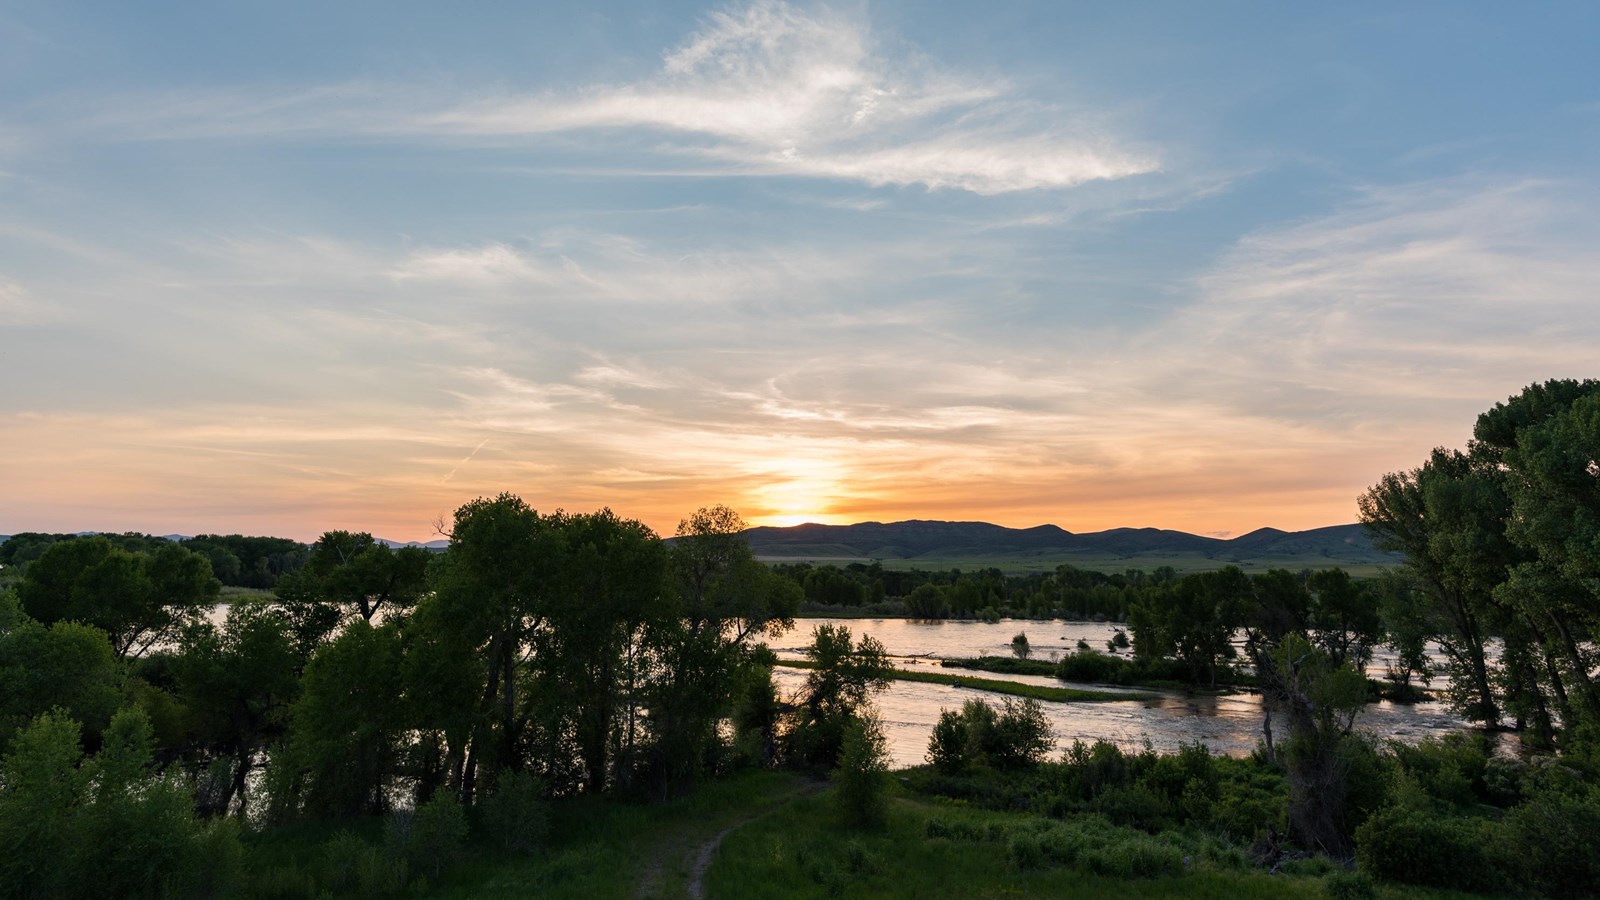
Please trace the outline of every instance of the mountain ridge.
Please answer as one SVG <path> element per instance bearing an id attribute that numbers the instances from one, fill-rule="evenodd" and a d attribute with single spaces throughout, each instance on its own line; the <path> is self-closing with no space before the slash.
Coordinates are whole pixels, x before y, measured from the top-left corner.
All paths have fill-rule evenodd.
<path id="1" fill-rule="evenodd" d="M 809 523 L 792 526 L 755 526 L 740 533 L 758 557 L 770 562 L 813 560 L 875 560 L 927 561 L 988 559 L 1043 563 L 1047 560 L 1076 564 L 1076 560 L 1102 567 L 1121 563 L 1180 564 L 1199 569 L 1237 563 L 1251 567 L 1312 565 L 1381 567 L 1399 564 L 1401 557 L 1375 549 L 1364 527 L 1356 523 L 1296 531 L 1265 527 L 1231 538 L 1219 538 L 1151 527 L 1124 527 L 1078 534 L 1051 524 L 1016 529 L 987 523 L 913 519 L 892 523 L 867 522 L 844 525 Z"/>

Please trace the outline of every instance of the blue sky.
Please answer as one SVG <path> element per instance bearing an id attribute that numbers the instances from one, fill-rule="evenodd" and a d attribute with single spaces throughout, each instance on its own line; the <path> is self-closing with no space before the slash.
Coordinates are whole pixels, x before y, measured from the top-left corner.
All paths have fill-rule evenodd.
<path id="1" fill-rule="evenodd" d="M 725 501 L 757 523 L 951 517 L 1084 530 L 1139 524 L 1218 533 L 1352 521 L 1355 495 L 1387 471 L 1417 465 L 1431 446 L 1464 444 L 1475 414 L 1537 379 L 1592 376 L 1600 342 L 1598 10 L 1592 4 L 991 4 L 726 4 L 0 4 L 0 374 L 12 388 L 0 402 L 0 531 L 74 529 L 276 533 L 305 538 L 336 526 L 420 539 L 465 499 L 513 489 L 541 508 L 614 508 L 665 531 L 695 506 Z"/>

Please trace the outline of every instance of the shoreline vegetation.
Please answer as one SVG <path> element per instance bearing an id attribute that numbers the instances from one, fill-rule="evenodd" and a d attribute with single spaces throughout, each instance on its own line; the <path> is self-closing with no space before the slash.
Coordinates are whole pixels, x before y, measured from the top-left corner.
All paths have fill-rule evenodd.
<path id="1" fill-rule="evenodd" d="M 1004 680 L 893 668 L 883 675 L 887 680 L 937 684 L 1023 698 L 1055 702 L 1094 702 L 1139 701 L 1155 699 L 1159 695 L 1144 693 L 1101 691 L 1038 685 Z M 811 661 L 778 659 L 776 667 L 813 671 L 818 666 Z"/>

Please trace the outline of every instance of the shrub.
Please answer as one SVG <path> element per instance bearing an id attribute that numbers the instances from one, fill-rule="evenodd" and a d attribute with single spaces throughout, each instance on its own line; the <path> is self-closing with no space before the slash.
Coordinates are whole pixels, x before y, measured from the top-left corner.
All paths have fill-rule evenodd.
<path id="1" fill-rule="evenodd" d="M 1006 698 L 1000 712 L 983 700 L 973 699 L 965 702 L 961 711 L 942 710 L 930 740 L 926 758 L 945 774 L 956 774 L 976 764 L 1009 769 L 1033 766 L 1042 760 L 1053 744 L 1048 721 L 1039 702 L 1030 698 L 1018 700 Z"/>
<path id="2" fill-rule="evenodd" d="M 1518 858 L 1526 865 L 1529 884 L 1541 894 L 1560 897 L 1592 896 L 1600 882 L 1600 800 L 1592 793 L 1583 798 L 1548 792 L 1537 795 L 1511 810 L 1506 820 Z"/>
<path id="3" fill-rule="evenodd" d="M 984 748 L 985 753 L 994 765 L 1001 768 L 1019 768 L 1035 765 L 1045 757 L 1053 745 L 1049 723 L 1038 700 L 1030 698 L 1016 699 L 1007 697 L 1003 702 L 1003 709 L 990 731 L 991 742 Z"/>
<path id="4" fill-rule="evenodd" d="M 1010 645 L 1014 656 L 1018 659 L 1028 659 L 1031 653 L 1031 646 L 1025 633 L 1020 632 L 1011 639 Z"/>
<path id="5" fill-rule="evenodd" d="M 389 818 L 387 838 L 393 856 L 410 861 L 437 881 L 445 869 L 462 856 L 468 834 L 468 827 L 464 811 L 451 792 L 441 792 L 409 813 L 399 813 Z"/>
<path id="6" fill-rule="evenodd" d="M 500 776 L 493 792 L 481 805 L 482 814 L 480 824 L 489 837 L 507 850 L 516 853 L 530 852 L 544 842 L 549 830 L 549 807 L 543 782 L 531 774 L 523 772 L 506 772 Z"/>
<path id="7" fill-rule="evenodd" d="M 876 717 L 869 713 L 855 719 L 846 728 L 839 764 L 834 773 L 837 802 L 846 822 L 855 827 L 878 827 L 886 821 L 888 808 L 888 766 L 886 744 L 881 727 Z"/>
<path id="8" fill-rule="evenodd" d="M 1324 893 L 1332 900 L 1373 900 L 1377 895 L 1372 879 L 1364 873 L 1356 871 L 1341 871 L 1328 875 L 1323 883 Z"/>
<path id="9" fill-rule="evenodd" d="M 1375 814 L 1356 831 L 1356 856 L 1362 870 L 1380 879 L 1433 887 L 1481 892 L 1495 892 L 1505 888 L 1506 867 L 1497 864 L 1502 842 L 1491 824 L 1483 821 L 1444 817 L 1401 807 L 1388 807 Z"/>
<path id="10" fill-rule="evenodd" d="M 965 723 L 960 712 L 953 710 L 941 710 L 939 718 L 933 729 L 926 757 L 928 762 L 945 774 L 956 774 L 964 770 L 968 765 Z"/>

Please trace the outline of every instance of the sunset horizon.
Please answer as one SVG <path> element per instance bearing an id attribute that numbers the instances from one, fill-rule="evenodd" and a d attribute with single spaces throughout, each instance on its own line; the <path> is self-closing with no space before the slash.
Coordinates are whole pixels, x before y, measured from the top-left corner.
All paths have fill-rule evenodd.
<path id="1" fill-rule="evenodd" d="M 1262 14 L 1161 4 L 1151 16 L 1119 16 L 1095 6 L 1018 2 L 990 10 L 893 2 L 838 4 L 753 0 L 456 14 L 434 8 L 280 7 L 208 12 L 101 10 L 91 17 L 44 5 L 0 14 L 0 285 L 0 367 L 12 389 L 0 403 L 0 531 L 88 529 L 275 534 L 308 540 L 335 528 L 424 541 L 465 501 L 510 491 L 542 510 L 614 510 L 667 535 L 696 507 L 726 503 L 753 525 L 939 519 L 1088 531 L 1143 526 L 1219 535 L 1354 522 L 1360 492 L 1439 447 L 1465 447 L 1474 415 L 1537 381 L 1591 375 L 1600 338 L 1595 73 L 1581 39 L 1593 10 L 1275 9 Z"/>

